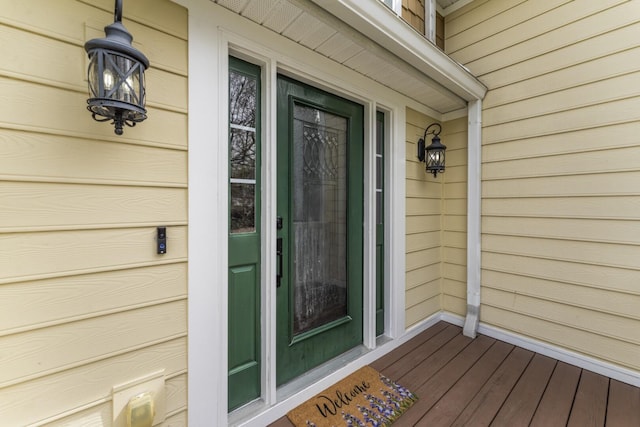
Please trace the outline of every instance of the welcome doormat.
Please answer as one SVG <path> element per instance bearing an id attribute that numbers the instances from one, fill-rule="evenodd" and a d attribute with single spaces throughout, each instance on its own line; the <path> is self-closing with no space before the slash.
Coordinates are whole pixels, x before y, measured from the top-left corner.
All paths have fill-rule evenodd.
<path id="1" fill-rule="evenodd" d="M 390 425 L 416 401 L 417 397 L 407 389 L 390 380 L 369 366 L 365 366 L 307 401 L 286 414 L 290 421 L 297 427 L 384 426 Z"/>

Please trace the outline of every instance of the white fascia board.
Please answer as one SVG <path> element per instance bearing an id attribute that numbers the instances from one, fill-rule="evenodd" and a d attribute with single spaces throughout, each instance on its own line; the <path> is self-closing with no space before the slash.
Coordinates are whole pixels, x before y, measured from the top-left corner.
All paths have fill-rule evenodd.
<path id="1" fill-rule="evenodd" d="M 463 66 L 452 59 L 433 44 L 403 21 L 378 0 L 310 0 L 319 6 L 357 30 L 372 40 L 466 101 L 471 101 L 484 98 L 487 88 Z"/>

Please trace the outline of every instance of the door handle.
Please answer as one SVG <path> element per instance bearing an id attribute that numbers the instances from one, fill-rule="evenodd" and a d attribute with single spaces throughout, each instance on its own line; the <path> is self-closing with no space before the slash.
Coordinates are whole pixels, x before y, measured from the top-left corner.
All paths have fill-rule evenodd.
<path id="1" fill-rule="evenodd" d="M 276 254 L 278 258 L 277 272 L 276 277 L 277 287 L 281 286 L 282 277 L 283 273 L 283 239 L 281 238 L 277 238 L 276 247 Z"/>

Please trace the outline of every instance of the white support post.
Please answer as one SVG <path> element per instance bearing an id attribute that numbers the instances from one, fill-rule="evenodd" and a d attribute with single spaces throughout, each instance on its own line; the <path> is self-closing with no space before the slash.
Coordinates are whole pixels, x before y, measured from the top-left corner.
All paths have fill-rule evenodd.
<path id="1" fill-rule="evenodd" d="M 436 0 L 425 0 L 425 37 L 430 41 L 435 44 L 436 42 L 436 15 L 437 9 Z"/>
<path id="2" fill-rule="evenodd" d="M 469 101 L 468 108 L 468 136 L 467 221 L 467 312 L 463 330 L 463 334 L 468 337 L 475 338 L 479 324 L 481 276 L 481 149 L 481 128 L 482 100 Z"/>
<path id="3" fill-rule="evenodd" d="M 189 224 L 188 247 L 189 255 L 188 278 L 188 393 L 189 423 L 195 426 L 225 425 L 227 421 L 227 352 L 219 349 L 225 348 L 228 341 L 227 322 L 227 258 L 228 221 L 226 210 L 219 207 L 228 205 L 228 143 L 212 143 L 212 141 L 227 141 L 228 114 L 227 110 L 228 60 L 226 51 L 220 47 L 220 34 L 216 26 L 210 24 L 215 21 L 215 9 L 207 2 L 175 1 L 188 8 L 189 18 L 189 154 L 188 158 L 189 174 Z M 212 246 L 211 242 L 226 242 Z"/>
<path id="4" fill-rule="evenodd" d="M 405 271 L 406 229 L 405 221 L 406 215 L 405 199 L 406 193 L 405 185 L 406 175 L 406 109 L 396 109 L 390 118 L 389 135 L 385 149 L 386 156 L 385 167 L 386 174 L 385 189 L 391 189 L 391 191 L 385 191 L 385 203 L 388 207 L 385 219 L 385 281 L 388 285 L 385 286 L 385 300 L 389 302 L 385 306 L 385 328 L 389 337 L 394 339 L 402 336 L 405 332 L 406 305 L 405 301 L 406 283 Z"/>

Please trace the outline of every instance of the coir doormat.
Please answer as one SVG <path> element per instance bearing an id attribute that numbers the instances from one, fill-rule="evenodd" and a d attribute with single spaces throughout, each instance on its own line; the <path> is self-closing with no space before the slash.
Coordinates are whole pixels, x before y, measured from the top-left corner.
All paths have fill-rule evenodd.
<path id="1" fill-rule="evenodd" d="M 288 413 L 287 417 L 297 427 L 384 426 L 390 425 L 418 399 L 412 392 L 390 380 L 369 366 L 365 366 L 307 401 Z"/>

